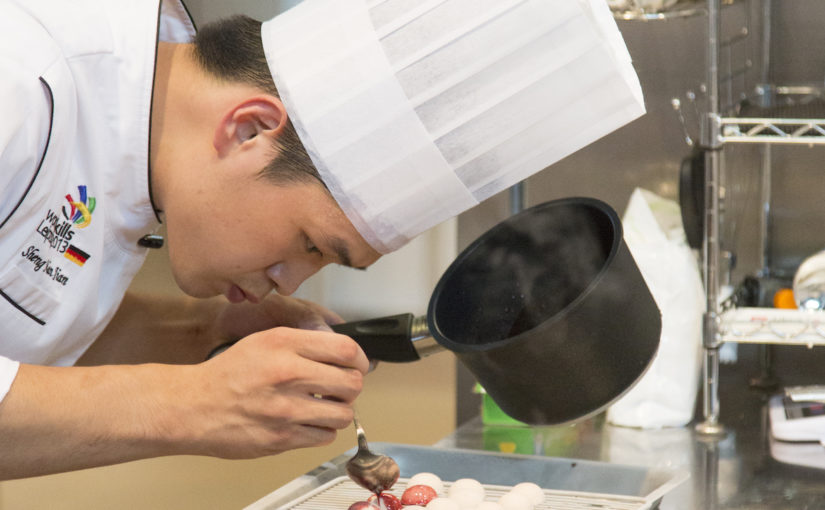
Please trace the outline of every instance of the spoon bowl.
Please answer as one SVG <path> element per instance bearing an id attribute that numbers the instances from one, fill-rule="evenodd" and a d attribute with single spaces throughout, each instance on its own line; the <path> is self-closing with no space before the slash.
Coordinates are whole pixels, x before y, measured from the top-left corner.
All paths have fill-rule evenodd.
<path id="1" fill-rule="evenodd" d="M 377 454 L 370 452 L 364 431 L 356 416 L 353 420 L 356 430 L 358 445 L 358 449 L 355 455 L 347 462 L 345 467 L 348 475 L 355 483 L 376 494 L 390 489 L 400 477 L 400 469 L 398 465 L 392 458 L 385 455 Z"/>

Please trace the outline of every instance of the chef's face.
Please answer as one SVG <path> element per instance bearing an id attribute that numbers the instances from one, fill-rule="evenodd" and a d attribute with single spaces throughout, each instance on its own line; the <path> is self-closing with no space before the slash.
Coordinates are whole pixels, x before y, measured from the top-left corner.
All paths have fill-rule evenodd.
<path id="1" fill-rule="evenodd" d="M 285 295 L 291 294 L 307 278 L 330 262 L 363 269 L 376 261 L 381 255 L 367 244 L 319 182 L 277 184 L 248 169 L 234 174 L 230 172 L 192 182 L 184 190 L 180 189 L 165 211 L 171 265 L 176 281 L 183 291 L 195 297 L 206 297 L 222 294 L 234 303 L 246 300 L 256 302 L 273 290 Z"/>

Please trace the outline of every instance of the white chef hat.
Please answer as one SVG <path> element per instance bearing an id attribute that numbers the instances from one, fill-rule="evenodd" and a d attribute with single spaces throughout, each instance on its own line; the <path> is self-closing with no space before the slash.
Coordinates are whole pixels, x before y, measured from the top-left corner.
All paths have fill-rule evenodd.
<path id="1" fill-rule="evenodd" d="M 468 209 L 492 195 L 520 181 L 645 113 L 642 92 L 628 53 L 605 0 L 307 0 L 262 25 L 263 44 L 273 78 L 300 137 L 329 190 L 362 236 L 380 253 L 392 252 L 420 233 Z"/>

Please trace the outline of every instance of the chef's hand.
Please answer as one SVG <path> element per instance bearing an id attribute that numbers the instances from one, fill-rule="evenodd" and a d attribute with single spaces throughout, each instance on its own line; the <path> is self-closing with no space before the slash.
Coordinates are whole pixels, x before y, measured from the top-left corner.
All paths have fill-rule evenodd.
<path id="1" fill-rule="evenodd" d="M 330 332 L 304 330 L 280 327 L 251 334 L 220 355 L 196 366 L 199 375 L 189 390 L 188 400 L 191 408 L 185 421 L 195 428 L 181 437 L 181 441 L 194 441 L 195 453 L 230 458 L 244 458 L 277 453 L 296 448 L 327 444 L 334 440 L 337 430 L 350 426 L 353 418 L 352 404 L 362 388 L 363 378 L 368 369 L 368 360 L 358 345 L 348 337 Z"/>
<path id="2" fill-rule="evenodd" d="M 229 458 L 253 457 L 277 453 L 292 449 L 327 444 L 335 439 L 337 430 L 351 426 L 353 417 L 352 404 L 362 388 L 363 378 L 369 368 L 369 362 L 360 347 L 351 338 L 332 332 L 328 325 L 343 322 L 340 316 L 316 303 L 272 293 L 260 303 L 225 303 L 215 316 L 214 333 L 229 341 L 240 340 L 222 353 L 196 366 L 202 373 L 204 391 L 200 395 L 210 397 L 195 408 L 200 410 L 195 421 L 207 430 L 200 430 L 194 435 L 204 441 L 198 445 L 203 454 Z"/>
<path id="3" fill-rule="evenodd" d="M 280 326 L 320 331 L 332 331 L 330 325 L 344 323 L 343 319 L 334 312 L 316 303 L 296 298 L 272 293 L 258 305 L 246 302 L 238 304 L 226 303 L 216 317 L 215 332 L 219 338 L 218 347 L 213 354 L 221 352 L 238 339 L 255 332 Z M 371 360 L 369 370 L 371 371 L 377 366 L 378 361 Z"/>
<path id="4" fill-rule="evenodd" d="M 82 367 L 51 367 L 23 364 L 0 408 L 0 479 L 36 476 L 173 454 L 209 455 L 230 458 L 254 458 L 296 448 L 327 444 L 335 438 L 336 430 L 350 426 L 353 416 L 352 404 L 361 389 L 368 362 L 360 347 L 348 337 L 330 332 L 302 330 L 278 327 L 249 335 L 218 357 L 195 364 L 123 364 Z"/>

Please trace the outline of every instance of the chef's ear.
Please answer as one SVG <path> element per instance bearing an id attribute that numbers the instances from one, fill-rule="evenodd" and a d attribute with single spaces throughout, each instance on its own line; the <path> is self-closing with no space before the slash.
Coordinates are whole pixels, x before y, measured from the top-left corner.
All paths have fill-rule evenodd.
<path id="1" fill-rule="evenodd" d="M 268 95 L 260 95 L 251 97 L 236 105 L 225 113 L 215 131 L 213 144 L 219 155 L 223 156 L 233 149 L 249 146 L 261 135 L 265 135 L 270 148 L 272 139 L 280 134 L 287 124 L 288 118 L 286 110 L 282 102 L 274 96 Z"/>

